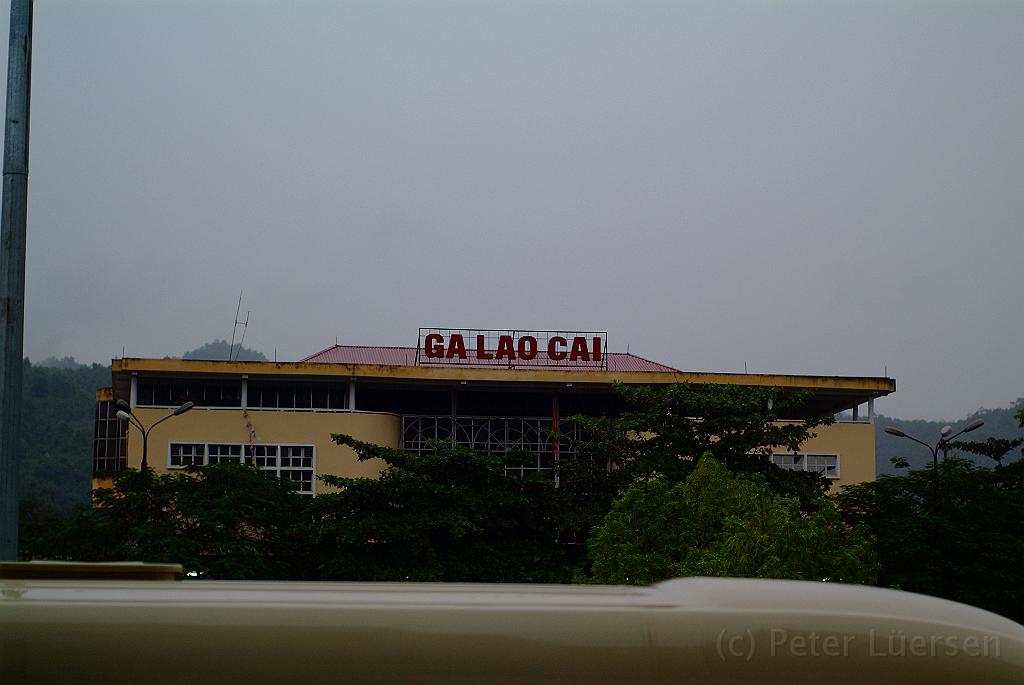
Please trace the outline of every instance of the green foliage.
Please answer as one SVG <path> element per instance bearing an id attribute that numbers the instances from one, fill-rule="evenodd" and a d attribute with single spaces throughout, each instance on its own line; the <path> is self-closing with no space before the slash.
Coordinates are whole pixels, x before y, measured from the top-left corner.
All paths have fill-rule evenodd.
<path id="1" fill-rule="evenodd" d="M 55 368 L 33 365 L 26 359 L 23 366 L 23 387 L 19 444 L 19 499 L 28 500 L 61 513 L 69 513 L 75 506 L 90 501 L 96 388 L 111 385 L 110 367 L 97 365 Z"/>
<path id="2" fill-rule="evenodd" d="M 549 480 L 533 477 L 508 477 L 503 466 L 516 455 L 490 455 L 439 443 L 427 454 L 415 454 L 362 442 L 346 435 L 332 435 L 336 443 L 353 447 L 361 460 L 380 459 L 387 465 L 378 479 L 322 476 L 320 480 L 341 490 L 318 496 L 313 504 L 314 544 L 319 562 L 318 575 L 325 579 L 507 582 L 559 582 L 571 577 L 570 549 L 555 542 L 554 511 L 554 488 Z"/>
<path id="3" fill-rule="evenodd" d="M 37 366 L 50 368 L 71 369 L 77 369 L 85 367 L 89 365 L 78 363 L 73 356 L 67 356 L 60 358 L 51 355 L 42 361 L 37 363 Z"/>
<path id="4" fill-rule="evenodd" d="M 978 606 L 1024 622 L 1024 488 L 1024 460 L 986 470 L 966 460 L 951 458 L 934 467 L 911 471 L 902 477 L 883 475 L 875 481 L 846 487 L 838 497 L 839 508 L 847 519 L 870 528 L 883 569 L 880 579 L 882 585 L 942 597 Z"/>
<path id="5" fill-rule="evenodd" d="M 75 507 L 89 502 L 91 489 L 96 389 L 111 384 L 110 366 L 78 364 L 72 356 L 58 359 L 52 357 L 38 365 L 26 359 L 23 365 L 23 388 L 19 445 L 19 498 L 64 514 L 70 513 Z M 185 354 L 185 359 L 226 359 L 229 343 L 215 340 Z M 266 360 L 261 353 L 241 347 L 237 357 L 242 360 Z"/>
<path id="6" fill-rule="evenodd" d="M 258 579 L 296 577 L 299 570 L 301 527 L 307 500 L 293 491 L 290 484 L 267 475 L 250 466 L 219 464 L 166 475 L 128 470 L 115 474 L 113 488 L 97 490 L 93 509 L 81 509 L 64 523 L 61 538 L 55 542 L 52 532 L 27 551 L 37 555 L 40 548 L 48 555 L 87 561 L 133 560 L 182 563 L 186 571 L 210 578 Z M 29 549 L 34 543 L 30 537 L 24 543 Z"/>
<path id="7" fill-rule="evenodd" d="M 219 339 L 204 344 L 197 348 L 185 353 L 182 358 L 188 360 L 226 360 L 230 358 L 240 361 L 267 361 L 266 356 L 261 352 L 243 347 L 237 342 L 232 352 L 232 345 L 228 341 Z"/>
<path id="8" fill-rule="evenodd" d="M 1004 458 L 1008 456 L 1011 452 L 1024 443 L 1022 438 L 1013 439 L 995 438 L 991 437 L 984 441 L 957 441 L 950 443 L 952 447 L 959 451 L 988 457 L 998 464 L 1002 464 Z"/>
<path id="9" fill-rule="evenodd" d="M 59 559 L 65 557 L 65 517 L 53 507 L 29 500 L 21 500 L 19 504 L 19 519 L 18 550 L 20 559 Z"/>
<path id="10" fill-rule="evenodd" d="M 962 419 L 949 421 L 904 420 L 878 415 L 876 423 L 876 461 L 878 474 L 895 474 L 899 471 L 892 466 L 891 458 L 896 457 L 904 458 L 914 469 L 925 468 L 931 464 L 931 455 L 927 449 L 906 439 L 893 436 L 884 432 L 883 426 L 893 426 L 917 438 L 934 445 L 939 439 L 941 429 L 946 425 L 951 425 L 954 431 L 976 419 L 982 419 L 986 423 L 968 436 L 977 442 L 955 440 L 949 455 L 965 458 L 983 467 L 993 466 L 992 455 L 998 452 L 998 445 L 988 440 L 1005 440 L 1011 442 L 1020 437 L 1021 419 L 1024 414 L 1024 398 L 1018 398 L 1010 408 L 990 409 L 981 409 Z M 1001 457 L 1004 462 L 1011 462 L 1021 458 L 1021 452 L 1010 445 Z"/>
<path id="11" fill-rule="evenodd" d="M 588 543 L 595 583 L 644 584 L 679 576 L 736 576 L 760 578 L 781 578 L 858 583 L 872 583 L 878 571 L 870 542 L 862 531 L 844 524 L 832 502 L 822 499 L 812 514 L 804 514 L 797 499 L 774 493 L 761 476 L 745 477 L 735 475 L 709 454 L 701 458 L 684 482 L 675 483 L 660 475 L 636 481 L 614 505 Z"/>
<path id="12" fill-rule="evenodd" d="M 832 415 L 801 422 L 779 422 L 783 418 L 798 412 L 808 397 L 805 393 L 784 393 L 776 388 L 711 385 L 694 387 L 684 384 L 661 386 L 626 386 L 619 384 L 615 390 L 625 398 L 628 408 L 621 416 L 613 418 L 572 417 L 589 437 L 585 450 L 608 459 L 617 466 L 615 475 L 622 489 L 634 481 L 658 473 L 672 482 L 684 481 L 702 455 L 710 455 L 736 472 L 763 474 L 773 488 L 781 493 L 798 497 L 806 507 L 829 488 L 827 481 L 819 475 L 782 470 L 771 464 L 770 457 L 774 447 L 794 452 L 814 434 L 814 428 L 834 422 Z"/>

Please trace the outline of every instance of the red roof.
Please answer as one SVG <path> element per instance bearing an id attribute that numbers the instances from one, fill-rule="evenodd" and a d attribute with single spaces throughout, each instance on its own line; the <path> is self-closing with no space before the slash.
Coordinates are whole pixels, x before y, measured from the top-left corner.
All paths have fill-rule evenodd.
<path id="1" fill-rule="evenodd" d="M 416 366 L 416 347 L 392 347 L 335 345 L 305 358 L 299 361 L 307 363 L 352 364 L 396 366 Z M 610 352 L 605 354 L 608 371 L 627 372 L 679 373 L 678 369 L 627 353 L 616 353 Z M 567 365 L 565 366 L 546 366 L 541 368 L 556 370 L 588 371 L 605 370 L 596 367 Z M 469 363 L 458 366 L 485 366 Z M 492 364 L 486 366 L 496 366 Z"/>

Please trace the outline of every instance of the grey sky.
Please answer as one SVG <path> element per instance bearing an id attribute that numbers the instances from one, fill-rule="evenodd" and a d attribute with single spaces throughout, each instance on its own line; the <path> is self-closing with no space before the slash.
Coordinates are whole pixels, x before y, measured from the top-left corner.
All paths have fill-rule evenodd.
<path id="1" fill-rule="evenodd" d="M 1024 393 L 1020 265 L 1024 247 L 1024 3 L 1018 2 L 358 2 L 36 2 L 25 353 L 32 358 L 72 355 L 86 361 L 179 354 L 212 339 L 229 337 L 239 289 L 252 315 L 245 344 L 289 361 L 334 343 L 412 345 L 420 325 L 609 330 L 609 346 L 692 370 L 879 375 L 886 366 L 900 388 L 877 409 L 899 417 L 958 418 L 981 406 L 1004 406 Z"/>

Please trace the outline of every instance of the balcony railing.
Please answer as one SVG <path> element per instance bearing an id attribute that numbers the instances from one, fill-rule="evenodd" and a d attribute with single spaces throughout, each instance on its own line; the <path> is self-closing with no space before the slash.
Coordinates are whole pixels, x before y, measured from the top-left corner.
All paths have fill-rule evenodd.
<path id="1" fill-rule="evenodd" d="M 548 417 L 489 417 L 437 415 L 403 415 L 402 420 L 402 433 L 401 448 L 413 452 L 430 451 L 432 440 L 451 441 L 460 447 L 497 454 L 523 452 L 535 455 L 535 460 L 527 463 L 506 466 L 506 473 L 520 475 L 550 471 L 557 459 L 576 456 L 576 446 L 578 442 L 578 428 L 570 421 L 560 421 L 558 439 L 552 433 L 552 419 Z"/>

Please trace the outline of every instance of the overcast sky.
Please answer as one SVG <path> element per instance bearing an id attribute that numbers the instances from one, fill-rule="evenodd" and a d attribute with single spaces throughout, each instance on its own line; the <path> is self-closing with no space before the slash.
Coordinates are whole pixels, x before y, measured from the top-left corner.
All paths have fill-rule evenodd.
<path id="1" fill-rule="evenodd" d="M 893 376 L 899 391 L 876 408 L 902 418 L 953 419 L 1024 396 L 1021 256 L 1024 243 L 1024 2 L 537 2 L 36 1 L 35 13 L 25 351 L 34 361 L 53 355 L 107 363 L 112 357 L 177 355 L 215 338 L 230 338 L 239 290 L 251 315 L 245 345 L 293 361 L 335 343 L 414 345 L 419 326 L 608 330 L 610 349 L 630 351 L 687 370 Z"/>

